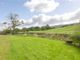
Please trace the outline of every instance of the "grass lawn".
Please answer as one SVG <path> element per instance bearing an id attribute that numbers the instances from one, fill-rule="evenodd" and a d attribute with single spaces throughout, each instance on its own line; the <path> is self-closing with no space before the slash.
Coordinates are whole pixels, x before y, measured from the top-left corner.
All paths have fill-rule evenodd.
<path id="1" fill-rule="evenodd" d="M 76 48 L 77 47 L 70 46 L 66 44 L 62 41 L 56 40 L 51 40 L 44 38 L 35 37 L 29 36 L 16 36 L 6 35 L 8 36 L 4 35 L 6 36 L 2 35 L 4 36 L 0 36 L 0 60 L 80 60 L 80 49 Z"/>

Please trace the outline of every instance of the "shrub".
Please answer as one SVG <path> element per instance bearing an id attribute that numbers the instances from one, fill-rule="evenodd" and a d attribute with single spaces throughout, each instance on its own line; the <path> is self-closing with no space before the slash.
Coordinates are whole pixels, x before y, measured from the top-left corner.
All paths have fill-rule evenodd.
<path id="1" fill-rule="evenodd" d="M 74 35 L 70 38 L 73 40 L 74 44 L 78 44 L 76 45 L 80 47 L 80 35 Z"/>
<path id="2" fill-rule="evenodd" d="M 66 41 L 67 44 L 72 45 L 73 41 Z"/>

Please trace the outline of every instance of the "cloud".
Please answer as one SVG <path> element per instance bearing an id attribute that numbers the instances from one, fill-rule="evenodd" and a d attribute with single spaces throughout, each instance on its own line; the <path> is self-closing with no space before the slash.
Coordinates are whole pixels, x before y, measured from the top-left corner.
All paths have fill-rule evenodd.
<path id="1" fill-rule="evenodd" d="M 76 2 L 80 1 L 80 0 L 65 0 L 63 1 L 72 2 Z"/>
<path id="2" fill-rule="evenodd" d="M 0 24 L 0 31 L 2 31 L 5 27 L 4 28 L 3 24 Z"/>
<path id="3" fill-rule="evenodd" d="M 42 26 L 47 25 L 47 24 L 51 26 L 58 25 L 62 25 L 74 23 L 78 23 L 80 20 L 80 9 L 77 10 L 72 12 L 68 12 L 60 15 L 58 14 L 57 14 L 53 16 L 44 14 L 34 15 L 32 18 L 28 19 L 24 20 L 26 19 L 19 19 L 25 22 L 24 23 L 24 24 L 20 26 L 19 27 L 19 28 L 26 27 L 38 26 Z"/>
<path id="4" fill-rule="evenodd" d="M 59 3 L 54 1 L 55 0 L 31 0 L 26 2 L 25 1 L 24 6 L 30 9 L 30 11 L 35 12 L 43 13 L 47 13 L 55 10 L 59 5 Z"/>
<path id="5" fill-rule="evenodd" d="M 71 2 L 72 1 L 74 0 L 67 0 Z"/>
<path id="6" fill-rule="evenodd" d="M 56 15 L 52 16 L 44 14 L 41 14 L 33 16 L 31 19 L 25 21 L 27 21 L 27 24 L 26 22 L 24 26 L 30 27 L 33 26 L 43 26 L 48 24 L 52 26 L 57 25 L 61 25 L 74 23 L 78 23 L 80 19 L 80 9 L 77 10 L 73 12 L 63 13 L 65 14 L 60 15 Z M 29 23 L 29 21 L 30 21 L 30 22 Z"/>

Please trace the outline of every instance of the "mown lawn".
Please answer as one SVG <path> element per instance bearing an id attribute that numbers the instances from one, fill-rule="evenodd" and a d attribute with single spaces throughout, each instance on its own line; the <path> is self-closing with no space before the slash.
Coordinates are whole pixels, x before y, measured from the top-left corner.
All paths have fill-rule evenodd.
<path id="1" fill-rule="evenodd" d="M 16 36 L 6 35 L 8 36 L 4 35 L 6 36 L 0 36 L 0 60 L 80 60 L 80 49 L 76 48 L 77 47 L 70 46 L 66 44 L 62 41 L 56 40 L 51 40 L 44 38 L 35 37 L 29 36 Z"/>

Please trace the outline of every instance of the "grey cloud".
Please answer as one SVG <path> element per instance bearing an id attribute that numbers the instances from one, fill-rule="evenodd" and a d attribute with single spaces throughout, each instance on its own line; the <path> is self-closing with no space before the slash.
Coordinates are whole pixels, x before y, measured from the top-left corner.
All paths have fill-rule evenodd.
<path id="1" fill-rule="evenodd" d="M 65 15 L 66 14 L 60 15 L 56 16 L 58 17 L 54 16 L 50 16 L 41 14 L 36 16 L 37 17 L 33 16 L 32 19 L 29 19 L 33 21 L 30 23 L 26 23 L 25 26 L 35 26 L 36 23 L 38 27 L 39 26 L 42 26 L 47 24 L 51 25 L 62 24 L 67 24 L 74 23 L 78 23 L 80 19 L 80 10 L 75 13 L 73 11 L 72 13 L 68 13 Z"/>
<path id="2" fill-rule="evenodd" d="M 76 16 L 71 17 L 71 20 L 80 19 L 80 11 L 79 11 L 74 15 Z"/>

